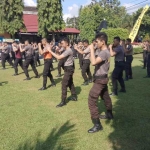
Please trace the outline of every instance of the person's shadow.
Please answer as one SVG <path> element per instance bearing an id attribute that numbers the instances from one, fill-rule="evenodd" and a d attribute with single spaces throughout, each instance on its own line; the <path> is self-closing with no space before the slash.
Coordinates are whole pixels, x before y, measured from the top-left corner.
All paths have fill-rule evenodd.
<path id="1" fill-rule="evenodd" d="M 56 128 L 52 129 L 52 130 L 44 141 L 43 139 L 42 141 L 41 136 L 41 132 L 38 133 L 35 141 L 33 145 L 33 141 L 28 140 L 24 143 L 21 143 L 16 150 L 55 150 L 53 149 L 62 150 L 71 150 L 75 149 L 76 143 L 77 143 L 77 139 L 75 131 L 77 131 L 73 128 L 75 128 L 75 124 L 71 125 L 69 120 L 67 122 L 63 124 L 60 128 Z"/>
<path id="2" fill-rule="evenodd" d="M 0 86 L 2 86 L 9 83 L 7 82 L 9 81 L 2 81 L 4 82 L 0 82 Z"/>

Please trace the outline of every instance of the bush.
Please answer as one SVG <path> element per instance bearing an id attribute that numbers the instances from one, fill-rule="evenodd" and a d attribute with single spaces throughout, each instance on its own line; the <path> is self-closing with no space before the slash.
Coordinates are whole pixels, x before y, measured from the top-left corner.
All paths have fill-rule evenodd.
<path id="1" fill-rule="evenodd" d="M 110 28 L 108 29 L 102 29 L 102 32 L 105 32 L 108 36 L 108 44 L 114 43 L 113 42 L 113 40 L 115 36 L 119 36 L 121 39 L 125 39 L 129 37 L 129 31 L 127 29 L 119 28 Z"/>
<path id="2" fill-rule="evenodd" d="M 142 51 L 144 50 L 140 47 L 136 48 L 133 49 L 135 55 L 136 54 L 144 52 Z"/>

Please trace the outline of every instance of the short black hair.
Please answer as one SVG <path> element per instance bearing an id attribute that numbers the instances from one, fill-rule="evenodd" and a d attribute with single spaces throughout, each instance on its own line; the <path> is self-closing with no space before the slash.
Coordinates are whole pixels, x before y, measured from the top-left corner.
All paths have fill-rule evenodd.
<path id="1" fill-rule="evenodd" d="M 77 44 L 78 42 L 78 45 L 81 41 L 82 43 L 82 40 L 78 40 Z"/>
<path id="2" fill-rule="evenodd" d="M 115 39 L 113 40 L 117 40 L 119 43 L 120 41 L 121 40 L 119 36 L 117 36 L 113 38 Z"/>
<path id="3" fill-rule="evenodd" d="M 89 40 L 85 39 L 84 38 L 83 43 L 85 43 L 89 44 Z"/>
<path id="4" fill-rule="evenodd" d="M 108 38 L 107 34 L 105 32 L 102 32 L 98 33 L 95 37 L 95 39 L 97 39 L 105 41 L 105 44 L 107 44 Z"/>
<path id="5" fill-rule="evenodd" d="M 67 45 L 70 45 L 70 40 L 69 39 L 65 37 L 66 38 L 64 38 L 60 41 L 64 41 L 69 44 Z"/>
<path id="6" fill-rule="evenodd" d="M 29 40 L 26 40 L 24 41 L 30 43 Z"/>
<path id="7" fill-rule="evenodd" d="M 128 38 L 125 40 L 131 43 L 131 39 L 129 38 Z"/>

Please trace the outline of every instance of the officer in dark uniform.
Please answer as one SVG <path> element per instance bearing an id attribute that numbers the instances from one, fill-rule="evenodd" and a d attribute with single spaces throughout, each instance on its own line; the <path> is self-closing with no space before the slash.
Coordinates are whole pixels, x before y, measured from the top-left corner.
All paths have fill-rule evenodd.
<path id="1" fill-rule="evenodd" d="M 145 43 L 144 41 L 142 46 L 143 50 L 143 69 L 145 69 L 147 65 L 147 52 L 149 45 L 147 40 Z"/>
<path id="2" fill-rule="evenodd" d="M 38 46 L 36 42 L 34 42 L 33 47 L 35 55 L 34 58 L 35 64 L 37 68 L 37 61 L 40 67 L 40 65 L 41 65 L 39 57 L 39 53 Z"/>
<path id="3" fill-rule="evenodd" d="M 65 59 L 61 59 L 60 61 L 59 59 L 58 66 L 58 75 L 55 77 L 61 77 L 61 67 L 64 71 L 64 63 Z M 59 42 L 57 47 L 56 48 L 56 53 L 59 55 L 61 55 L 64 51 L 63 47 L 61 46 L 61 42 Z"/>
<path id="4" fill-rule="evenodd" d="M 4 42 L 4 45 L 2 47 L 1 60 L 2 58 L 2 65 L 3 69 L 5 69 L 5 65 L 6 59 L 7 61 L 13 68 L 13 64 L 9 54 L 10 52 L 10 48 L 7 42 Z"/>
<path id="5" fill-rule="evenodd" d="M 83 54 L 83 59 L 82 72 L 82 76 L 84 80 L 84 83 L 81 85 L 89 85 L 87 84 L 92 82 L 92 77 L 90 69 L 90 56 L 89 41 L 88 40 L 84 40 L 83 42 L 84 48 L 83 52 L 82 49 L 79 49 L 81 48 L 76 46 L 75 48 L 79 53 Z M 88 74 L 88 78 L 87 76 Z"/>
<path id="6" fill-rule="evenodd" d="M 126 41 L 125 45 L 123 45 L 124 50 L 125 54 L 125 74 L 126 76 L 125 81 L 128 81 L 128 79 L 133 79 L 132 74 L 132 68 L 133 54 L 133 47 L 131 43 L 131 39 L 128 38 Z"/>
<path id="7" fill-rule="evenodd" d="M 82 69 L 83 61 L 83 54 L 82 54 L 78 52 L 79 63 L 80 67 L 79 69 Z M 78 46 L 81 50 L 83 48 L 83 44 L 82 41 L 78 41 Z"/>
<path id="8" fill-rule="evenodd" d="M 32 78 L 29 77 L 28 70 L 29 65 L 31 65 L 32 69 L 34 72 L 36 76 L 35 77 L 35 78 L 39 78 L 39 76 L 37 70 L 35 66 L 34 59 L 34 51 L 32 45 L 30 45 L 28 40 L 26 40 L 25 43 L 25 45 L 23 49 L 21 43 L 20 46 L 20 50 L 21 52 L 25 52 L 25 59 L 24 66 L 24 70 L 26 77 L 25 81 L 26 80 L 30 80 Z"/>
<path id="9" fill-rule="evenodd" d="M 74 66 L 73 52 L 69 46 L 69 40 L 68 38 L 64 38 L 63 40 L 62 38 L 61 44 L 65 51 L 60 55 L 56 55 L 53 51 L 52 53 L 52 49 L 49 50 L 53 56 L 59 60 L 64 59 L 65 59 L 64 68 L 64 76 L 62 80 L 62 93 L 61 100 L 60 104 L 57 105 L 57 107 L 61 107 L 65 105 L 66 105 L 67 92 L 67 88 L 68 86 L 70 90 L 72 95 L 72 99 L 73 101 L 77 101 L 77 97 L 74 84 L 73 82 Z"/>
<path id="10" fill-rule="evenodd" d="M 47 78 L 48 76 L 51 82 L 51 87 L 55 87 L 56 86 L 52 75 L 51 72 L 50 67 L 51 69 L 52 61 L 52 54 L 48 51 L 50 48 L 50 44 L 48 43 L 46 38 L 43 38 L 42 40 L 42 44 L 44 48 L 42 51 L 41 44 L 41 43 L 38 44 L 39 48 L 39 51 L 42 56 L 43 54 L 44 59 L 44 63 L 43 76 L 43 87 L 40 89 L 38 90 L 42 91 L 46 89 L 47 82 Z"/>
<path id="11" fill-rule="evenodd" d="M 148 41 L 147 48 L 147 76 L 143 78 L 150 78 L 150 43 Z"/>
<path id="12" fill-rule="evenodd" d="M 15 59 L 14 66 L 15 74 L 12 76 L 17 76 L 18 74 L 18 63 L 24 72 L 23 65 L 22 56 L 19 48 L 19 44 L 18 46 L 16 42 L 13 42 L 12 47 L 13 50 L 15 54 Z"/>
<path id="13" fill-rule="evenodd" d="M 109 46 L 111 56 L 113 57 L 114 55 L 115 59 L 115 67 L 112 73 L 112 78 L 113 92 L 109 95 L 118 95 L 118 86 L 117 81 L 119 81 L 121 88 L 120 92 L 126 92 L 125 86 L 123 78 L 123 71 L 125 66 L 124 59 L 124 50 L 122 46 L 120 44 L 120 37 L 115 37 L 114 40 L 114 44 Z"/>
<path id="14" fill-rule="evenodd" d="M 110 65 L 110 53 L 107 47 L 107 35 L 104 33 L 100 33 L 96 35 L 96 39 L 97 47 L 98 48 L 96 52 L 97 57 L 95 57 L 95 50 L 96 50 L 93 44 L 90 45 L 91 55 L 91 63 L 94 67 L 95 65 L 95 70 L 93 78 L 94 83 L 92 89 L 91 89 L 89 94 L 88 103 L 90 111 L 92 122 L 94 123 L 94 127 L 93 127 L 87 131 L 90 133 L 93 133 L 103 129 L 103 128 L 100 122 L 99 118 L 102 119 L 113 119 L 112 108 L 112 103 L 110 97 L 108 93 L 108 89 L 107 85 L 109 80 L 108 77 L 108 73 Z M 97 104 L 98 98 L 100 95 L 104 101 L 107 111 L 105 115 L 99 115 L 99 112 Z"/>

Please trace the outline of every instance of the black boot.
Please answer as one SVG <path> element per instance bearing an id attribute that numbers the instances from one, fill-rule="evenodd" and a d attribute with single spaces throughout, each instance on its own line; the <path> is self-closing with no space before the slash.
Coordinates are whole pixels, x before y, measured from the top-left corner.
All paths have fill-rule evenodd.
<path id="1" fill-rule="evenodd" d="M 126 93 L 126 92 L 125 88 L 123 88 L 118 92 Z"/>
<path id="2" fill-rule="evenodd" d="M 106 110 L 108 111 L 104 114 L 106 115 L 100 115 L 100 119 L 113 119 L 114 118 L 112 112 L 112 110 Z"/>
<path id="3" fill-rule="evenodd" d="M 17 73 L 16 73 L 12 76 L 17 76 L 19 74 Z"/>
<path id="4" fill-rule="evenodd" d="M 101 130 L 103 130 L 103 128 L 100 122 L 99 118 L 97 119 L 92 119 L 92 120 L 94 124 L 94 125 L 90 130 L 89 128 L 88 133 L 93 133 L 97 132 Z"/>
<path id="5" fill-rule="evenodd" d="M 89 83 L 90 82 L 86 81 L 81 85 L 85 86 L 89 84 Z"/>
<path id="6" fill-rule="evenodd" d="M 36 75 L 35 78 L 40 78 L 40 76 L 38 75 Z"/>
<path id="7" fill-rule="evenodd" d="M 56 85 L 54 81 L 50 86 L 51 87 L 56 87 Z"/>
<path id="8" fill-rule="evenodd" d="M 117 96 L 119 94 L 117 93 L 119 92 L 115 91 L 110 94 L 108 95 L 113 96 Z"/>
<path id="9" fill-rule="evenodd" d="M 127 76 L 124 80 L 124 81 L 128 81 L 129 78 Z"/>
<path id="10" fill-rule="evenodd" d="M 46 90 L 46 87 L 44 85 L 43 87 L 38 90 L 41 91 Z"/>
<path id="11" fill-rule="evenodd" d="M 60 102 L 61 103 L 56 106 L 57 108 L 65 106 L 66 104 L 65 100 L 63 100 Z"/>
<path id="12" fill-rule="evenodd" d="M 133 77 L 131 76 L 129 76 L 129 79 L 133 79 Z"/>
<path id="13" fill-rule="evenodd" d="M 89 79 L 89 83 L 92 83 L 94 81 L 91 79 Z"/>
<path id="14" fill-rule="evenodd" d="M 77 101 L 77 96 L 75 95 L 72 95 L 69 99 L 68 97 L 69 102 L 71 99 L 73 101 Z"/>
<path id="15" fill-rule="evenodd" d="M 23 80 L 31 80 L 31 78 L 29 77 L 26 78 L 26 79 Z"/>

